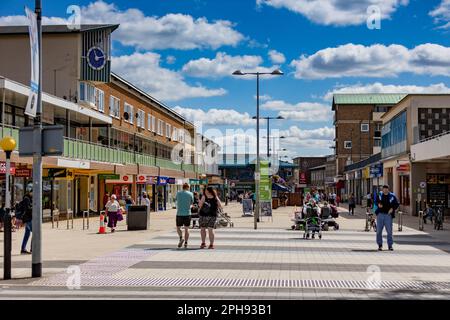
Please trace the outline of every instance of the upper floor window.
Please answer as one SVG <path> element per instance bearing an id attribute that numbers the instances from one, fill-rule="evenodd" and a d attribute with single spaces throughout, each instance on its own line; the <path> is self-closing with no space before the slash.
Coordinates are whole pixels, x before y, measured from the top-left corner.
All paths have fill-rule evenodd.
<path id="1" fill-rule="evenodd" d="M 143 110 L 139 109 L 138 109 L 136 122 L 138 127 L 146 129 L 145 128 L 145 112 Z"/>
<path id="2" fill-rule="evenodd" d="M 174 141 L 178 141 L 178 129 L 175 127 L 173 127 L 172 140 Z"/>
<path id="3" fill-rule="evenodd" d="M 344 141 L 344 148 L 347 149 L 352 149 L 352 141 Z"/>
<path id="4" fill-rule="evenodd" d="M 96 88 L 95 90 L 95 94 L 96 104 L 98 111 L 103 112 L 104 112 L 104 92 L 101 90 Z"/>
<path id="5" fill-rule="evenodd" d="M 164 134 L 163 135 L 164 127 L 164 121 L 160 120 L 158 120 L 157 133 L 158 135 L 163 136 Z"/>
<path id="6" fill-rule="evenodd" d="M 124 103 L 124 114 L 127 113 L 128 115 L 128 119 L 125 118 L 125 121 L 131 123 L 129 124 L 133 124 L 134 114 L 133 115 L 134 110 L 133 106 L 127 103 Z"/>
<path id="7" fill-rule="evenodd" d="M 110 96 L 109 111 L 110 116 L 114 117 L 118 119 L 120 118 L 120 99 L 117 98 L 113 96 Z"/>
<path id="8" fill-rule="evenodd" d="M 167 138 L 171 138 L 171 126 L 170 124 L 166 124 L 166 136 Z"/>
<path id="9" fill-rule="evenodd" d="M 96 108 L 100 111 L 104 112 L 104 92 L 91 84 L 87 82 L 80 82 L 79 87 L 79 101 L 86 102 L 92 106 L 92 107 Z"/>
<path id="10" fill-rule="evenodd" d="M 361 132 L 369 132 L 369 124 L 365 123 L 362 123 L 361 126 Z"/>

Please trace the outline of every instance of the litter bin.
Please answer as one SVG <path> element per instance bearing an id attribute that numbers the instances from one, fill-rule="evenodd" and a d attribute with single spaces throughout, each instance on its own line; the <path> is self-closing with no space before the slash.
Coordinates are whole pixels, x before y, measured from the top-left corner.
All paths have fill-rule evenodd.
<path id="1" fill-rule="evenodd" d="M 150 217 L 148 208 L 144 205 L 131 205 L 128 209 L 127 220 L 127 224 L 128 230 L 147 230 L 150 226 Z"/>

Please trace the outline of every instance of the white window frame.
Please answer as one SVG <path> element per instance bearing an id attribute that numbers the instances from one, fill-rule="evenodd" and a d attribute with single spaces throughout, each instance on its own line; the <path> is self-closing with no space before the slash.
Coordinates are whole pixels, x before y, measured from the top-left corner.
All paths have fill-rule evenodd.
<path id="1" fill-rule="evenodd" d="M 164 121 L 159 119 L 158 122 L 157 134 L 161 136 L 165 136 L 164 135 L 165 122 Z"/>
<path id="2" fill-rule="evenodd" d="M 375 138 L 374 141 L 374 145 L 372 146 L 377 147 L 381 147 L 381 138 Z"/>
<path id="3" fill-rule="evenodd" d="M 346 140 L 345 142 L 344 140 L 344 149 L 350 149 L 348 150 L 352 149 L 352 141 L 350 141 Z M 350 145 L 350 146 L 347 145 L 351 144 Z"/>
<path id="4" fill-rule="evenodd" d="M 178 129 L 179 128 L 173 127 L 172 134 L 172 140 L 174 141 L 178 141 Z"/>
<path id="5" fill-rule="evenodd" d="M 152 132 L 155 133 L 156 133 L 156 117 L 154 116 L 152 116 Z"/>
<path id="6" fill-rule="evenodd" d="M 361 126 L 361 132 L 369 132 L 370 130 L 370 125 L 367 123 L 362 123 Z"/>
<path id="7" fill-rule="evenodd" d="M 171 129 L 171 125 L 168 123 L 166 123 L 165 130 L 166 137 L 170 139 L 172 138 L 171 135 L 172 131 Z"/>
<path id="8" fill-rule="evenodd" d="M 128 120 L 124 119 L 125 121 L 131 124 L 133 124 L 134 120 L 134 107 L 130 104 L 126 102 L 124 104 L 124 114 L 126 111 L 129 115 L 129 119 Z"/>
<path id="9" fill-rule="evenodd" d="M 110 95 L 109 104 L 109 115 L 115 118 L 120 119 L 120 99 L 112 95 Z M 116 102 L 118 103 L 113 103 Z"/>
<path id="10" fill-rule="evenodd" d="M 152 116 L 153 115 L 149 114 L 147 116 L 147 127 L 148 131 L 152 131 Z"/>
<path id="11" fill-rule="evenodd" d="M 139 116 L 137 120 L 136 118 L 136 123 L 138 127 L 145 129 L 145 125 L 146 115 L 145 111 L 141 109 L 138 109 L 137 112 L 138 116 Z"/>
<path id="12" fill-rule="evenodd" d="M 95 88 L 95 94 L 97 110 L 100 112 L 104 113 L 104 109 L 105 99 L 104 91 L 97 88 Z"/>

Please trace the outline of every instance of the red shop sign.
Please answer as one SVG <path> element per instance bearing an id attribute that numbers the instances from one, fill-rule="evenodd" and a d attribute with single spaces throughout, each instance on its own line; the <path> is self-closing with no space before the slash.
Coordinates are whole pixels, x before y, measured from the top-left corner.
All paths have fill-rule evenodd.
<path id="1" fill-rule="evenodd" d="M 4 162 L 0 162 L 0 174 L 5 174 L 6 172 L 6 163 Z M 15 175 L 16 170 L 15 165 L 15 163 L 10 163 L 10 173 L 11 175 Z"/>
<path id="2" fill-rule="evenodd" d="M 15 172 L 15 177 L 25 177 L 27 178 L 32 176 L 32 171 L 31 169 L 23 168 L 17 168 Z"/>

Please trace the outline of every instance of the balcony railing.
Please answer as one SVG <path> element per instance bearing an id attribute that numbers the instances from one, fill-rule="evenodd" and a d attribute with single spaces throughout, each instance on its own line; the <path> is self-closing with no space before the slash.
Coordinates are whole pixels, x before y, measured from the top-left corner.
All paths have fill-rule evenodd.
<path id="1" fill-rule="evenodd" d="M 63 156 L 68 158 L 101 162 L 119 164 L 136 164 L 148 166 L 154 166 L 167 169 L 182 170 L 201 173 L 198 166 L 194 164 L 177 164 L 168 159 L 156 158 L 153 156 L 144 154 L 136 153 L 132 151 L 108 147 L 100 144 L 97 144 L 65 137 L 64 140 L 64 149 Z M 11 136 L 16 140 L 17 144 L 16 150 L 18 150 L 19 140 L 19 130 L 15 127 L 5 125 L 4 127 L 0 127 L 0 139 L 6 136 Z"/>

